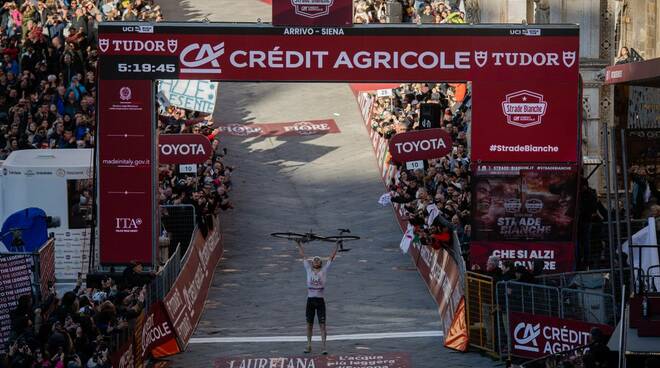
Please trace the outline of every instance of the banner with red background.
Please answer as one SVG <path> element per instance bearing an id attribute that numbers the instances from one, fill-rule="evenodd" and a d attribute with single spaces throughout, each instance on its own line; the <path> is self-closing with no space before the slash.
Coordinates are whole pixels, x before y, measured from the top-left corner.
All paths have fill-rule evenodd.
<path id="1" fill-rule="evenodd" d="M 351 26 L 353 23 L 353 0 L 272 0 L 272 22 L 274 25 L 327 26 Z"/>
<path id="2" fill-rule="evenodd" d="M 222 235 L 218 217 L 214 217 L 213 227 L 204 238 L 200 229 L 196 230 L 190 245 L 183 258 L 186 262 L 182 265 L 180 273 L 163 301 L 170 321 L 179 340 L 179 347 L 185 349 L 201 317 L 215 269 L 223 253 Z"/>
<path id="3" fill-rule="evenodd" d="M 152 112 L 153 94 L 151 80 L 125 80 L 123 81 L 103 81 L 99 86 L 98 179 L 99 193 L 100 264 L 127 264 L 132 260 L 137 260 L 145 264 L 152 264 L 152 218 L 153 214 L 152 203 L 153 180 L 152 173 Z"/>
<path id="4" fill-rule="evenodd" d="M 581 321 L 516 312 L 509 312 L 509 331 L 511 338 L 511 354 L 520 357 L 535 358 L 558 353 L 562 351 L 570 350 L 587 345 L 591 342 L 589 338 L 591 329 L 596 327 L 602 330 L 606 337 L 612 334 L 613 328 L 607 325 L 591 323 Z"/>

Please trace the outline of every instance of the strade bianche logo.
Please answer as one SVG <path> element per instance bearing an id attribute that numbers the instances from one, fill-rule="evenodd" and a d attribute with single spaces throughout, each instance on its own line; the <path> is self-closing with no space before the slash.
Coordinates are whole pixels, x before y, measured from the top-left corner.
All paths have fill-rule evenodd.
<path id="1" fill-rule="evenodd" d="M 539 352 L 539 348 L 537 338 L 540 334 L 541 330 L 540 327 L 540 323 L 533 325 L 525 322 L 521 322 L 515 327 L 513 335 L 515 342 L 514 347 L 515 349 L 532 352 Z"/>
<path id="2" fill-rule="evenodd" d="M 316 18 L 330 14 L 329 13 L 329 9 L 333 4 L 335 0 L 291 0 L 291 3 L 294 7 L 296 14 L 308 18 Z"/>
<path id="3" fill-rule="evenodd" d="M 221 42 L 215 45 L 194 43 L 187 46 L 182 50 L 180 57 L 180 61 L 183 67 L 180 71 L 183 74 L 218 74 L 222 73 L 218 59 L 221 56 L 225 53 L 224 42 Z"/>
<path id="4" fill-rule="evenodd" d="M 547 110 L 547 103 L 544 99 L 543 95 L 526 90 L 522 90 L 505 95 L 505 99 L 502 103 L 503 112 L 507 119 L 508 124 L 524 128 L 542 124 L 542 118 L 545 114 Z"/>

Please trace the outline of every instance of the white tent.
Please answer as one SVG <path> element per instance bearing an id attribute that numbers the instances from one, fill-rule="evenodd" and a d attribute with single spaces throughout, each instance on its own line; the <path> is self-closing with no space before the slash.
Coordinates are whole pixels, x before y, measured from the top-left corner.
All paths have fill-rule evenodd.
<path id="1" fill-rule="evenodd" d="M 37 207 L 43 209 L 48 216 L 59 217 L 61 226 L 48 230 L 54 233 L 56 239 L 55 246 L 56 250 L 55 254 L 56 276 L 59 281 L 72 280 L 77 277 L 77 273 L 86 270 L 87 254 L 90 242 L 91 231 L 86 223 L 91 215 L 91 193 L 89 189 L 92 177 L 93 149 L 35 149 L 12 152 L 2 164 L 2 174 L 0 178 L 0 218 L 3 222 L 8 216 L 17 211 L 29 207 Z"/>

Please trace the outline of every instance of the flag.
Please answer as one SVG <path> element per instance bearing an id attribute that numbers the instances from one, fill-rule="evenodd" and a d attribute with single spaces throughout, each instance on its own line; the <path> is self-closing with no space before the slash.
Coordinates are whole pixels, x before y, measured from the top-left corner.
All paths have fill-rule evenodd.
<path id="1" fill-rule="evenodd" d="M 427 226 L 431 226 L 436 218 L 439 214 L 440 212 L 438 208 L 435 203 L 434 203 L 427 205 L 426 209 L 429 215 L 428 214 L 427 222 Z"/>
<path id="2" fill-rule="evenodd" d="M 384 194 L 379 198 L 378 203 L 382 205 L 382 206 L 386 206 L 392 203 L 391 200 L 391 195 L 389 192 Z"/>
<path id="3" fill-rule="evenodd" d="M 640 268 L 646 274 L 650 267 L 654 265 L 658 265 L 660 262 L 658 255 L 658 250 L 655 248 L 646 247 L 648 248 L 634 248 L 634 251 L 632 255 L 636 274 Z M 656 231 L 656 225 L 655 218 L 649 216 L 648 221 L 648 225 L 633 235 L 632 240 L 633 245 L 658 245 Z M 622 244 L 623 253 L 624 252 L 629 255 L 628 259 L 630 262 L 630 251 L 628 241 L 627 241 Z M 650 270 L 650 274 L 660 275 L 659 269 L 656 267 Z"/>
<path id="4" fill-rule="evenodd" d="M 467 352 L 469 341 L 468 329 L 467 327 L 465 309 L 465 298 L 462 296 L 453 318 L 451 326 L 445 337 L 444 346 L 451 349 L 463 352 Z"/>
<path id="5" fill-rule="evenodd" d="M 405 255 L 408 251 L 410 246 L 415 236 L 414 232 L 414 228 L 412 225 L 408 224 L 408 228 L 404 234 L 400 244 L 400 247 Z"/>

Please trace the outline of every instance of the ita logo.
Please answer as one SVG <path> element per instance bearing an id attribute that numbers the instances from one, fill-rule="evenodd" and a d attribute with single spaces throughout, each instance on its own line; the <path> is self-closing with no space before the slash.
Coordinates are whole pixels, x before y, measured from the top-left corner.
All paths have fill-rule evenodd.
<path id="1" fill-rule="evenodd" d="M 542 118 L 546 113 L 548 105 L 544 100 L 544 96 L 540 94 L 526 90 L 522 90 L 505 95 L 505 99 L 502 103 L 503 112 L 507 119 L 508 124 L 524 128 L 542 124 Z"/>

